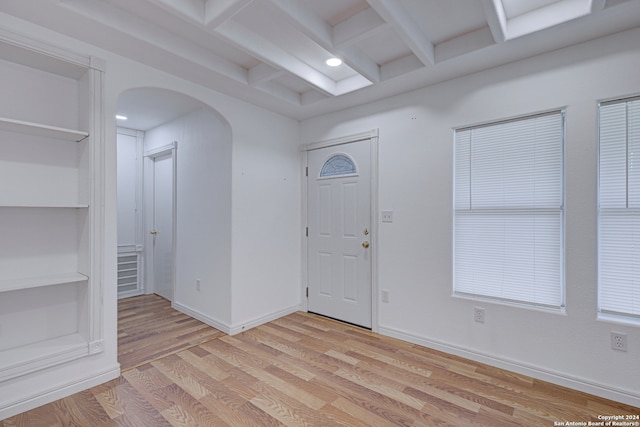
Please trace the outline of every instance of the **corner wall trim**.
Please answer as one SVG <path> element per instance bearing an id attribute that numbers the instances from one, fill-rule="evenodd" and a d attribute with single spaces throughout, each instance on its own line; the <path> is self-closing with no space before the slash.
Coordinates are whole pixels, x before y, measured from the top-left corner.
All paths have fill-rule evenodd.
<path id="1" fill-rule="evenodd" d="M 178 302 L 173 301 L 172 308 L 198 320 L 229 335 L 230 326 L 225 323 L 211 317 L 199 311 Z"/>
<path id="2" fill-rule="evenodd" d="M 274 312 L 259 317 L 236 325 L 230 325 L 210 317 L 198 311 L 178 302 L 173 302 L 173 308 L 198 320 L 227 334 L 232 336 L 250 329 L 261 325 L 298 311 L 303 311 L 300 305 L 293 306 Z"/>
<path id="3" fill-rule="evenodd" d="M 231 326 L 229 333 L 229 335 L 234 335 L 277 319 L 296 312 L 301 311 L 301 305 L 296 305 L 268 314 L 264 315 L 254 319 Z"/>

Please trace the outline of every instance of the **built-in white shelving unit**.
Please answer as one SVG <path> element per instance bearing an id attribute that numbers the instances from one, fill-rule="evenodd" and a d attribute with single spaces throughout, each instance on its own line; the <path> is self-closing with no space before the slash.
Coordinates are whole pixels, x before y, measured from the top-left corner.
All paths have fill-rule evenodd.
<path id="1" fill-rule="evenodd" d="M 15 34 L 0 31 L 0 106 L 0 382 L 102 351 L 102 290 L 101 286 L 102 216 L 101 207 L 103 130 L 102 125 L 102 61 Z"/>

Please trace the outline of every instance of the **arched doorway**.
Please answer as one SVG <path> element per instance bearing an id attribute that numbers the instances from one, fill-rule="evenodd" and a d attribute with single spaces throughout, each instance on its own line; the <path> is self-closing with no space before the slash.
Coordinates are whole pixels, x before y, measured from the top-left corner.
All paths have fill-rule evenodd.
<path id="1" fill-rule="evenodd" d="M 207 319 L 224 317 L 226 303 L 230 278 L 231 216 L 231 129 L 227 121 L 215 110 L 198 100 L 170 90 L 155 88 L 137 88 L 125 91 L 118 98 L 117 115 L 127 116 L 127 120 L 118 120 L 118 279 L 121 297 L 154 293 L 170 300 L 173 307 L 208 324 Z"/>

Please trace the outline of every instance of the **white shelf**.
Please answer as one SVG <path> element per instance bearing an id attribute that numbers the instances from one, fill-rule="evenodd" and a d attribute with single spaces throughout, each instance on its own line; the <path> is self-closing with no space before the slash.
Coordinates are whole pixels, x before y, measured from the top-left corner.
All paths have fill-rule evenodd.
<path id="1" fill-rule="evenodd" d="M 31 372 L 85 356 L 89 354 L 89 347 L 86 340 L 76 333 L 30 344 L 7 350 L 0 351 L 0 382 Z"/>
<path id="2" fill-rule="evenodd" d="M 88 277 L 80 273 L 72 272 L 74 273 L 56 274 L 38 277 L 31 277 L 16 279 L 8 279 L 0 280 L 0 293 L 17 290 L 22 290 L 32 288 L 50 286 L 76 282 L 87 281 Z"/>
<path id="3" fill-rule="evenodd" d="M 76 204 L 54 203 L 12 203 L 0 202 L 0 208 L 59 208 L 80 209 L 87 208 L 90 206 L 87 204 Z"/>
<path id="4" fill-rule="evenodd" d="M 0 131 L 6 131 L 27 134 L 37 136 L 42 136 L 66 141 L 79 142 L 88 137 L 90 135 L 86 132 L 80 131 L 24 121 L 1 117 L 0 118 Z"/>
<path id="5" fill-rule="evenodd" d="M 0 260 L 0 384 L 7 380 L 30 384 L 26 376 L 67 363 L 63 373 L 74 366 L 71 362 L 103 351 L 102 284 L 89 278 L 101 274 L 103 238 L 93 207 L 99 206 L 103 198 L 102 177 L 97 169 L 104 141 L 102 115 L 102 96 L 103 75 L 99 66 L 101 61 L 0 29 L 0 72 L 7 77 L 0 86 L 6 94 L 0 101 L 0 200 L 0 252 L 11 255 Z M 33 390 L 37 395 L 47 391 Z"/>

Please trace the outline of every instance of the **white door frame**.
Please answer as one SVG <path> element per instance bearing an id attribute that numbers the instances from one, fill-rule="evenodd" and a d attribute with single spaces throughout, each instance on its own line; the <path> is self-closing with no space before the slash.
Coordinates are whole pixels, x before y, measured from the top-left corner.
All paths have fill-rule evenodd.
<path id="1" fill-rule="evenodd" d="M 177 196 L 177 141 L 173 141 L 172 143 L 153 149 L 144 152 L 144 199 L 145 201 L 144 206 L 145 212 L 144 216 L 145 242 L 144 248 L 145 272 L 145 291 L 147 294 L 155 292 L 154 283 L 154 269 L 152 252 L 153 244 L 153 236 L 148 233 L 153 221 L 153 191 L 149 191 L 153 182 L 153 176 L 150 172 L 154 171 L 154 162 L 156 158 L 167 155 L 171 155 L 172 162 L 172 256 L 171 299 L 172 306 L 175 299 L 176 269 L 176 240 L 177 208 L 176 204 Z"/>
<path id="2" fill-rule="evenodd" d="M 378 309 L 379 294 L 378 285 L 378 234 L 379 227 L 378 214 L 378 128 L 370 131 L 346 136 L 339 138 L 307 144 L 302 147 L 302 176 L 303 180 L 302 191 L 302 220 L 303 228 L 301 250 L 303 263 L 302 267 L 301 306 L 304 311 L 308 312 L 308 298 L 306 293 L 308 285 L 308 239 L 307 235 L 308 221 L 308 192 L 307 187 L 308 183 L 307 168 L 309 151 L 317 149 L 347 144 L 369 139 L 371 159 L 370 205 L 371 225 L 371 297 L 371 308 L 372 332 L 379 332 Z"/>
<path id="3" fill-rule="evenodd" d="M 135 193 L 135 206 L 136 210 L 135 219 L 135 245 L 121 245 L 118 241 L 118 255 L 125 254 L 131 254 L 138 257 L 138 289 L 122 293 L 118 293 L 118 298 L 125 298 L 130 296 L 134 296 L 146 293 L 145 288 L 146 283 L 144 269 L 143 254 L 145 237 L 144 232 L 144 221 L 143 194 L 143 163 L 144 155 L 143 151 L 144 139 L 144 132 L 127 128 L 117 127 L 117 134 L 135 137 L 136 150 Z"/>

